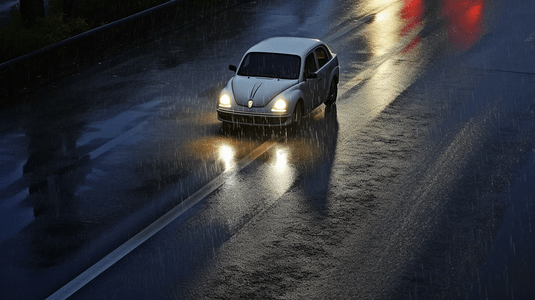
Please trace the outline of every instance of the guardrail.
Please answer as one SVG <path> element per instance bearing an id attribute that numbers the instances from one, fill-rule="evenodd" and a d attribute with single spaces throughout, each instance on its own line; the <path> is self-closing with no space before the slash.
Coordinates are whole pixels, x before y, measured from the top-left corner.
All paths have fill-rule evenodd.
<path id="1" fill-rule="evenodd" d="M 0 64 L 0 107 L 16 102 L 28 92 L 67 75 L 74 73 L 84 67 L 94 64 L 120 52 L 125 49 L 150 41 L 157 34 L 168 32 L 181 28 L 194 21 L 235 5 L 244 0 L 213 0 L 207 5 L 200 5 L 194 0 L 172 0 L 155 7 L 122 19 L 88 31 L 33 52 Z"/>

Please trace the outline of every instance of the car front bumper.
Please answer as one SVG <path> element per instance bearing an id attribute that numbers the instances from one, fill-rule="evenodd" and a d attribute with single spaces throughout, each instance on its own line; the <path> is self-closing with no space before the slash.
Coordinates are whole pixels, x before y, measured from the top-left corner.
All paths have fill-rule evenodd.
<path id="1" fill-rule="evenodd" d="M 286 126 L 291 124 L 291 115 L 287 114 L 274 114 L 252 113 L 245 113 L 222 109 L 218 107 L 217 112 L 218 120 L 229 123 L 238 124 L 248 125 L 265 126 Z"/>

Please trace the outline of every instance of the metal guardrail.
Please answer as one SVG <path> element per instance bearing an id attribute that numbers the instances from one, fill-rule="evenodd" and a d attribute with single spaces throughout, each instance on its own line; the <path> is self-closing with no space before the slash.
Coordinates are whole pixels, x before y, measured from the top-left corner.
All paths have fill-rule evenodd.
<path id="1" fill-rule="evenodd" d="M 84 67 L 94 64 L 125 49 L 150 40 L 158 32 L 168 32 L 184 26 L 204 16 L 210 15 L 216 11 L 228 8 L 246 0 L 214 0 L 213 4 L 200 10 L 193 0 L 170 0 L 170 1 L 149 9 L 80 34 L 33 52 L 0 64 L 0 107 L 14 102 L 29 91 L 77 71 Z"/>
<path id="2" fill-rule="evenodd" d="M 170 1 L 141 12 L 135 14 L 119 20 L 106 24 L 97 28 L 92 29 L 85 32 L 40 49 L 0 64 L 0 70 L 8 67 L 19 62 L 41 54 L 75 42 L 84 39 L 118 26 L 119 25 L 144 16 L 149 15 L 154 11 L 167 8 L 168 6 L 173 5 L 179 0 L 170 0 Z"/>

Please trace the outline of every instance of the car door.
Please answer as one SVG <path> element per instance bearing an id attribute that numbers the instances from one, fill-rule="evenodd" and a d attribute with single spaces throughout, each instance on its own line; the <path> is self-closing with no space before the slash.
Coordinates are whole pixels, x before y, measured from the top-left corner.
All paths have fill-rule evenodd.
<path id="1" fill-rule="evenodd" d="M 318 90 L 318 78 L 310 77 L 311 75 L 316 74 L 317 69 L 317 64 L 314 52 L 310 52 L 307 56 L 305 60 L 304 73 L 304 87 L 303 91 L 305 95 L 306 101 L 305 105 L 308 112 L 317 106 L 318 106 L 318 99 L 319 95 Z"/>
<path id="2" fill-rule="evenodd" d="M 318 67 L 317 73 L 318 77 L 318 95 L 317 99 L 318 103 L 315 105 L 317 106 L 326 101 L 328 96 L 328 90 L 330 86 L 330 81 L 329 83 L 330 75 L 330 71 L 332 71 L 328 69 L 328 63 L 331 58 L 326 50 L 321 45 L 314 50 L 317 59 Z"/>

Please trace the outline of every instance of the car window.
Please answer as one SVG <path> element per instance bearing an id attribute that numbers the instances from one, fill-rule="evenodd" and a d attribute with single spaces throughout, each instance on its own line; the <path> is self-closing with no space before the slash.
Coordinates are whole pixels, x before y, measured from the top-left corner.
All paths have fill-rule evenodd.
<path id="1" fill-rule="evenodd" d="M 307 76 L 316 72 L 318 68 L 317 67 L 315 58 L 313 53 L 311 53 L 306 57 L 305 64 L 305 76 Z"/>
<path id="2" fill-rule="evenodd" d="M 327 53 L 324 48 L 320 47 L 318 47 L 315 51 L 317 59 L 318 59 L 319 67 L 320 68 L 322 68 L 330 59 L 329 55 Z"/>
<path id="3" fill-rule="evenodd" d="M 295 55 L 271 53 L 258 53 L 255 52 L 247 54 L 238 71 L 238 75 L 244 76 L 261 77 L 266 77 L 286 79 L 296 79 L 299 77 L 300 63 L 300 57 Z"/>

